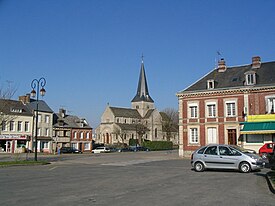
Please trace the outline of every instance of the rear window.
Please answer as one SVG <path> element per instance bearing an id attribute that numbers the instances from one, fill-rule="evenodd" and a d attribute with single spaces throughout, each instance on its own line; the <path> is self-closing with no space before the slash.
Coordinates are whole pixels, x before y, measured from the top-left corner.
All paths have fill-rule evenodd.
<path id="1" fill-rule="evenodd" d="M 197 153 L 199 154 L 203 154 L 206 147 L 203 147 L 199 149 Z"/>

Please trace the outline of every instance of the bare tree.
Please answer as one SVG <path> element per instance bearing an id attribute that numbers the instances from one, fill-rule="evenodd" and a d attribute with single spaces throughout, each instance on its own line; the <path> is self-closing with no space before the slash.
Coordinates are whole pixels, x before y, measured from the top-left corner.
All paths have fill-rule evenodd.
<path id="1" fill-rule="evenodd" d="M 119 136 L 121 139 L 123 145 L 124 143 L 124 137 L 126 133 L 124 132 L 126 131 L 124 131 L 120 128 L 117 126 L 116 126 L 113 131 L 113 134 Z"/>
<path id="2" fill-rule="evenodd" d="M 12 98 L 16 91 L 16 89 L 11 86 L 11 81 L 7 81 L 8 83 L 8 87 L 6 88 L 2 86 L 0 86 L 0 135 L 3 127 L 3 126 L 7 126 L 2 124 L 6 124 L 6 122 L 11 121 L 14 117 L 15 119 L 14 115 L 11 115 L 7 114 L 6 109 L 8 107 L 12 104 L 11 98 Z"/>
<path id="3" fill-rule="evenodd" d="M 178 111 L 176 109 L 172 108 L 166 108 L 161 112 L 162 118 L 162 123 L 163 131 L 166 133 L 167 141 L 170 141 L 173 132 L 178 129 L 178 119 L 179 121 Z"/>
<path id="4" fill-rule="evenodd" d="M 136 132 L 138 136 L 138 143 L 140 146 L 142 142 L 142 138 L 144 134 L 145 134 L 148 129 L 146 126 L 141 123 L 137 123 L 139 124 L 136 124 Z"/>

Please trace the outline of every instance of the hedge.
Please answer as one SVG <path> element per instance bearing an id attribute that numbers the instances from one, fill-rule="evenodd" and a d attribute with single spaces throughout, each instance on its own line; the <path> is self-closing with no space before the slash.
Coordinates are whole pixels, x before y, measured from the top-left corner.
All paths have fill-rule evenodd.
<path id="1" fill-rule="evenodd" d="M 142 144 L 142 146 L 149 148 L 151 150 L 172 150 L 173 148 L 173 143 L 169 141 L 144 141 Z"/>

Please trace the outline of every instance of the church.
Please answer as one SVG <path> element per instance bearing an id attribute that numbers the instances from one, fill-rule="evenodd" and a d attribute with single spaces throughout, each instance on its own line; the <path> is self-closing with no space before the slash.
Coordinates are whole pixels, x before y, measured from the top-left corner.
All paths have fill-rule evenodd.
<path id="1" fill-rule="evenodd" d="M 129 140 L 134 139 L 140 145 L 144 140 L 155 141 L 171 141 L 175 144 L 178 144 L 178 129 L 177 125 L 173 125 L 167 129 L 166 124 L 169 117 L 166 113 L 160 112 L 155 108 L 154 104 L 154 100 L 150 96 L 145 73 L 144 62 L 142 58 L 140 73 L 137 90 L 136 94 L 131 102 L 131 108 L 113 107 L 108 104 L 106 108 L 101 117 L 101 121 L 100 125 L 96 129 L 95 142 L 97 143 L 109 145 L 116 144 L 125 144 L 129 145 Z"/>

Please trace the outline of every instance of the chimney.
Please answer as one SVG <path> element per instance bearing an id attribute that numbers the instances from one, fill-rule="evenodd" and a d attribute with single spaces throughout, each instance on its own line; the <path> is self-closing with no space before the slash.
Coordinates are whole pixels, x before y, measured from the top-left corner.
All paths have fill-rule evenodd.
<path id="1" fill-rule="evenodd" d="M 30 103 L 30 94 L 25 94 L 27 95 L 19 96 L 19 101 L 20 101 L 24 104 Z"/>
<path id="2" fill-rule="evenodd" d="M 256 57 L 252 57 L 252 69 L 257 69 L 261 67 L 261 60 L 260 56 L 254 56 Z"/>
<path id="3" fill-rule="evenodd" d="M 218 72 L 225 72 L 226 70 L 226 66 L 225 61 L 223 58 L 219 60 L 218 63 Z"/>
<path id="4" fill-rule="evenodd" d="M 64 118 L 66 114 L 66 110 L 61 108 L 60 110 L 59 108 L 59 115 L 63 118 Z"/>

